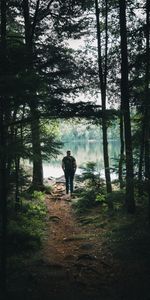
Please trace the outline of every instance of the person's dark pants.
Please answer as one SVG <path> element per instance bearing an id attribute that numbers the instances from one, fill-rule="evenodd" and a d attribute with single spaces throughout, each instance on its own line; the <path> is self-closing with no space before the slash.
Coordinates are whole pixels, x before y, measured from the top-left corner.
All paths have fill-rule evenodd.
<path id="1" fill-rule="evenodd" d="M 65 172 L 66 187 L 66 192 L 68 195 L 69 191 L 69 189 L 72 194 L 73 192 L 73 187 L 74 173 L 69 173 Z"/>

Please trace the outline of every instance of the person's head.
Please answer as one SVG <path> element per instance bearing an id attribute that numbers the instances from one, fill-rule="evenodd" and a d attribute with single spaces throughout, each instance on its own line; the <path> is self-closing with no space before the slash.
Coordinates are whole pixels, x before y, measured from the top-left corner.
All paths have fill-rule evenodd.
<path id="1" fill-rule="evenodd" d="M 67 150 L 67 156 L 70 156 L 71 155 L 71 151 L 69 150 Z"/>

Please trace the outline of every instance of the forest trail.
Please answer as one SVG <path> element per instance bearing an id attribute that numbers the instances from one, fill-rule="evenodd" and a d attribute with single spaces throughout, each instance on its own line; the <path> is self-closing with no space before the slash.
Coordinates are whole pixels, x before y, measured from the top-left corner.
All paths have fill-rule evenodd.
<path id="1" fill-rule="evenodd" d="M 46 201 L 47 206 L 49 214 L 48 231 L 48 238 L 44 246 L 43 252 L 43 256 L 48 258 L 47 259 L 52 262 L 54 261 L 65 264 L 65 261 L 70 263 L 72 261 L 80 260 L 82 258 L 79 256 L 83 256 L 83 260 L 86 252 L 86 259 L 88 259 L 87 252 L 89 256 L 89 260 L 96 260 L 97 254 L 95 246 L 97 242 L 96 237 L 96 232 L 86 226 L 86 228 L 80 224 L 71 207 L 71 203 L 73 200 L 70 195 L 66 195 L 63 183 L 58 185 L 56 185 L 53 196 L 47 196 Z"/>
<path id="2" fill-rule="evenodd" d="M 48 215 L 46 235 L 47 235 L 44 241 L 41 256 L 42 258 L 39 263 L 38 270 L 38 278 L 36 278 L 36 283 L 38 279 L 36 291 L 32 297 L 32 299 L 64 299 L 68 300 L 91 299 L 110 299 L 109 296 L 110 290 L 108 287 L 114 277 L 111 262 L 111 254 L 108 261 L 108 253 L 106 258 L 101 246 L 101 241 L 99 233 L 100 230 L 95 228 L 94 226 L 82 225 L 74 214 L 71 205 L 71 201 L 73 201 L 65 192 L 64 184 L 59 183 L 55 185 L 55 188 L 52 195 L 47 195 L 46 200 L 48 211 Z M 37 274 L 37 265 L 31 269 L 32 274 Z"/>
<path id="3" fill-rule="evenodd" d="M 132 300 L 149 300 L 149 282 L 150 278 L 149 269 L 149 265 L 143 258 L 141 252 L 137 255 L 140 248 L 127 248 L 125 243 L 123 248 L 118 247 L 118 251 L 123 251 L 123 256 L 114 255 L 110 244 L 106 243 L 106 237 L 109 233 L 109 228 L 100 222 L 100 205 L 81 217 L 75 214 L 71 204 L 76 199 L 65 194 L 65 188 L 64 183 L 56 183 L 51 194 L 46 195 L 46 203 L 48 211 L 47 216 L 47 222 L 43 239 L 42 248 L 38 254 L 31 258 L 25 263 L 25 267 L 22 274 L 19 278 L 14 276 L 12 284 L 17 285 L 17 294 L 13 293 L 16 300 Z M 109 222 L 108 216 L 105 222 Z M 129 259 L 127 252 L 131 254 Z M 11 293 L 9 300 L 13 298 Z M 98 220 L 97 224 L 94 220 Z"/>

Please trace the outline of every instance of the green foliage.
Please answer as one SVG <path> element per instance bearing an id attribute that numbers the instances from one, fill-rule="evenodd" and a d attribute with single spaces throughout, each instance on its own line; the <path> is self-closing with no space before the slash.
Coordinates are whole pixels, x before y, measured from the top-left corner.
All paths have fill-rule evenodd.
<path id="1" fill-rule="evenodd" d="M 104 204 L 102 205 L 108 207 L 109 205 L 109 204 L 113 203 L 113 210 L 115 211 L 122 210 L 123 207 L 125 203 L 125 190 L 115 190 L 117 191 L 112 191 L 112 193 L 105 194 L 101 194 L 101 193 L 96 195 L 96 201 L 100 204 Z"/>
<path id="2" fill-rule="evenodd" d="M 88 209 L 94 207 L 96 204 L 96 200 L 95 202 L 96 196 L 96 195 L 93 190 L 87 190 L 89 191 L 85 191 L 80 194 L 80 198 L 78 200 L 75 204 L 73 204 L 74 207 L 78 214 L 79 213 L 83 213 Z"/>
<path id="3" fill-rule="evenodd" d="M 32 198 L 36 200 L 37 199 L 43 201 L 44 200 L 44 196 L 45 196 L 43 192 L 39 191 L 34 191 L 32 194 Z"/>
<path id="4" fill-rule="evenodd" d="M 22 198 L 22 209 L 15 217 L 11 218 L 10 219 L 8 225 L 8 248 L 11 255 L 16 252 L 19 254 L 26 251 L 36 250 L 40 247 L 41 243 L 41 239 L 43 235 L 44 231 L 44 228 L 46 217 L 47 212 L 44 200 L 44 194 L 41 192 L 34 191 L 32 195 L 32 201 L 27 200 L 24 198 Z"/>
<path id="5" fill-rule="evenodd" d="M 60 137 L 60 133 L 57 121 L 51 121 L 51 122 L 47 120 L 47 122 L 45 119 L 45 122 L 41 122 L 40 130 L 40 134 L 41 150 L 43 159 L 47 161 L 61 153 L 60 150 L 62 146 L 62 143 L 59 141 Z"/>
<path id="6" fill-rule="evenodd" d="M 81 166 L 82 172 L 81 182 L 82 181 L 83 181 L 86 187 L 92 189 L 98 190 L 102 184 L 102 178 L 100 181 L 100 175 L 101 174 L 97 173 L 96 168 L 96 163 L 92 162 L 87 162 L 85 166 Z"/>
<path id="7" fill-rule="evenodd" d="M 28 187 L 31 182 L 31 176 L 30 171 L 27 167 L 23 168 L 22 165 L 21 165 L 18 171 L 18 178 L 19 190 L 24 190 Z M 9 192 L 7 193 L 11 193 L 10 194 L 15 191 L 16 179 L 16 170 L 14 166 L 12 166 L 12 169 L 11 169 L 8 181 L 9 183 Z"/>
<path id="8" fill-rule="evenodd" d="M 96 173 L 95 165 L 96 164 L 92 162 L 88 162 L 83 168 L 82 166 L 83 172 L 81 177 L 80 175 L 80 181 L 84 182 L 83 183 L 83 188 L 77 191 L 78 200 L 75 204 L 74 202 L 74 206 L 77 211 L 77 212 L 82 213 L 86 211 L 86 210 L 95 206 L 100 205 L 103 207 L 102 211 L 105 212 L 109 210 L 108 208 L 112 206 L 112 202 L 114 207 L 114 211 L 120 211 L 124 208 L 125 202 L 125 191 L 123 190 L 116 190 L 111 193 L 106 193 L 106 188 L 104 182 L 105 181 L 100 178 L 100 175 Z"/>
<path id="9" fill-rule="evenodd" d="M 96 201 L 102 204 L 106 202 L 106 195 L 102 194 L 98 194 L 97 196 L 96 194 Z"/>
<path id="10" fill-rule="evenodd" d="M 113 192 L 106 195 L 106 201 L 109 206 L 109 203 L 113 203 L 114 211 L 122 210 L 123 206 L 124 208 L 125 202 L 125 190 L 115 190 L 117 191 L 113 191 Z"/>
<path id="11" fill-rule="evenodd" d="M 111 169 L 114 173 L 118 175 L 119 178 L 119 172 L 118 168 L 120 159 L 120 154 L 117 158 L 113 158 L 113 165 Z M 125 179 L 126 170 L 125 167 L 125 157 L 123 157 L 122 160 L 122 175 L 124 181 Z"/>
<path id="12" fill-rule="evenodd" d="M 79 190 L 79 197 L 78 201 L 74 204 L 74 206 L 78 213 L 82 213 L 86 211 L 86 210 L 95 206 L 99 204 L 100 202 L 100 196 L 102 200 L 103 199 L 105 198 L 105 191 L 104 182 L 100 177 L 100 175 L 96 173 L 96 164 L 93 162 L 89 162 L 84 166 L 82 167 L 82 171 L 83 169 L 82 175 L 79 180 L 83 182 L 83 189 L 81 190 Z"/>
<path id="13" fill-rule="evenodd" d="M 46 194 L 50 194 L 53 190 L 53 186 L 49 185 L 44 185 L 44 191 Z"/>
<path id="14" fill-rule="evenodd" d="M 125 190 L 115 190 L 117 191 L 113 191 L 113 192 L 106 195 L 106 199 L 109 201 L 111 201 L 115 204 L 116 203 L 124 203 L 125 199 Z"/>

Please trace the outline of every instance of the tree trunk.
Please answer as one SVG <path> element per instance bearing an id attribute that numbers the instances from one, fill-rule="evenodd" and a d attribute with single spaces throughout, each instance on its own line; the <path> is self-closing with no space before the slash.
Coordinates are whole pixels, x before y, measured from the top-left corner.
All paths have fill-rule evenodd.
<path id="1" fill-rule="evenodd" d="M 120 12 L 120 25 L 121 47 L 121 104 L 123 111 L 124 120 L 125 138 L 125 143 L 126 165 L 126 204 L 127 210 L 130 214 L 135 212 L 134 189 L 134 183 L 133 162 L 132 147 L 131 126 L 130 114 L 129 103 L 129 97 L 128 76 L 128 61 L 127 40 L 126 18 L 126 1 L 124 0 L 119 0 Z"/>
<path id="2" fill-rule="evenodd" d="M 43 186 L 43 173 L 42 158 L 40 140 L 40 132 L 39 121 L 35 107 L 30 106 L 31 112 L 31 120 L 32 118 L 31 125 L 32 142 L 33 156 L 33 172 L 32 187 L 36 190 L 40 190 Z"/>
<path id="3" fill-rule="evenodd" d="M 4 124 L 4 113 L 3 100 L 1 97 L 0 114 L 0 126 L 1 130 L 0 139 L 0 150 L 1 154 L 0 165 L 0 196 L 1 208 L 0 206 L 2 225 L 2 239 L 1 258 L 1 266 L 2 264 L 1 270 L 2 268 L 1 275 L 2 275 L 1 282 L 3 292 L 5 293 L 6 287 L 6 279 L 7 259 L 7 176 L 6 163 L 7 165 L 6 158 L 6 138 L 7 134 L 5 125 Z"/>
<path id="4" fill-rule="evenodd" d="M 119 166 L 119 177 L 120 189 L 122 189 L 124 185 L 123 182 L 123 170 L 124 154 L 124 132 L 123 119 L 122 110 L 121 108 L 120 121 L 120 151 Z"/>
<path id="5" fill-rule="evenodd" d="M 144 144 L 145 148 L 145 153 L 144 157 L 145 165 L 145 174 L 147 190 L 149 201 L 149 223 L 150 221 L 150 103 L 149 105 L 150 97 L 149 89 L 150 75 L 150 19 L 149 21 L 150 15 L 150 4 L 149 0 L 147 0 L 146 3 L 146 63 L 145 82 L 145 99 L 144 103 L 145 109 L 144 116 L 145 130 L 145 134 L 144 136 L 145 140 Z"/>
<path id="6" fill-rule="evenodd" d="M 103 140 L 103 149 L 104 161 L 105 173 L 106 183 L 107 193 L 111 193 L 112 191 L 111 182 L 110 171 L 109 162 L 108 147 L 107 130 L 107 123 L 106 118 L 104 113 L 103 112 L 102 123 Z"/>
<path id="7" fill-rule="evenodd" d="M 15 208 L 17 211 L 20 207 L 19 202 L 19 178 L 20 162 L 20 158 L 18 154 L 19 153 L 15 154 L 14 160 L 15 168 Z M 14 137 L 14 141 L 16 141 L 18 132 L 17 128 L 16 127 Z"/>
<path id="8" fill-rule="evenodd" d="M 143 194 L 143 170 L 144 154 L 144 141 L 145 127 L 144 123 L 145 123 L 143 119 L 143 123 L 141 135 L 140 150 L 139 158 L 138 179 L 138 192 L 139 196 Z"/>
<path id="9" fill-rule="evenodd" d="M 3 94 L 0 99 L 0 155 L 0 203 L 2 231 L 2 237 L 1 258 L 1 276 L 0 280 L 3 294 L 7 293 L 6 292 L 6 280 L 7 260 L 7 178 L 6 169 L 7 163 L 6 159 L 7 133 L 7 127 L 5 123 L 6 102 L 6 98 Z M 0 51 L 1 59 L 1 64 L 0 77 L 4 76 L 5 72 L 6 64 L 6 0 L 1 0 L 1 47 Z"/>
<path id="10" fill-rule="evenodd" d="M 41 153 L 40 136 L 40 131 L 39 120 L 35 102 L 32 98 L 31 100 L 30 98 L 29 103 L 31 114 L 31 120 L 32 118 L 31 125 L 32 142 L 33 160 L 33 169 L 32 188 L 40 190 L 43 186 L 43 176 L 42 157 Z M 29 4 L 28 0 L 24 0 L 23 2 L 23 6 L 25 25 L 25 35 L 27 54 L 27 68 L 29 72 L 34 70 L 33 69 L 33 44 L 34 32 L 36 24 L 36 20 L 40 2 L 41 1 L 37 0 L 36 6 L 36 9 L 34 17 L 34 21 L 32 25 L 31 24 L 30 19 L 29 8 Z"/>
<path id="11" fill-rule="evenodd" d="M 99 75 L 100 85 L 102 104 L 102 122 L 103 142 L 103 149 L 104 161 L 105 175 L 106 183 L 107 193 L 111 193 L 112 191 L 110 173 L 109 161 L 108 148 L 107 129 L 106 109 L 106 95 L 107 75 L 107 45 L 108 41 L 107 28 L 107 0 L 106 3 L 106 13 L 105 26 L 106 30 L 105 51 L 105 68 L 103 72 L 103 68 L 102 65 L 101 46 L 101 32 L 99 18 L 99 13 L 98 0 L 95 0 L 96 17 L 97 33 L 98 53 L 98 63 Z"/>
<path id="12" fill-rule="evenodd" d="M 15 208 L 17 211 L 20 207 L 19 198 L 19 173 L 20 165 L 20 161 L 19 157 L 16 157 L 15 160 Z"/>

